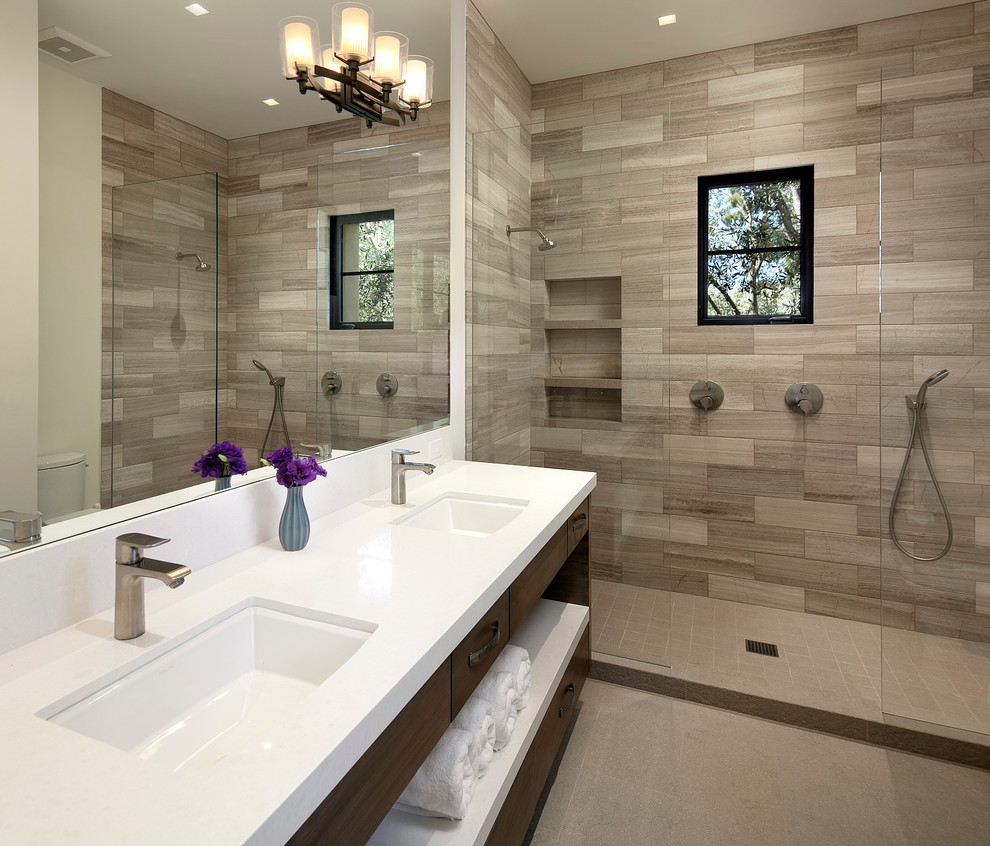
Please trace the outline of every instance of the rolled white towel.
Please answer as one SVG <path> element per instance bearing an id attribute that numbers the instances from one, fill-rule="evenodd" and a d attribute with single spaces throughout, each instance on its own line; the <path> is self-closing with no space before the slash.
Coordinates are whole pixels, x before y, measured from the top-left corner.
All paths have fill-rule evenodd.
<path id="1" fill-rule="evenodd" d="M 495 672 L 490 669 L 477 688 L 474 695 L 492 703 L 493 707 L 492 715 L 494 720 L 496 738 L 494 746 L 495 751 L 502 749 L 508 741 L 514 729 L 517 710 L 515 706 L 516 694 L 512 674 L 505 672 Z"/>
<path id="2" fill-rule="evenodd" d="M 496 740 L 495 722 L 493 714 L 494 704 L 476 695 L 472 695 L 453 721 L 451 726 L 471 732 L 474 736 L 475 742 L 473 749 L 474 753 L 472 764 L 479 779 L 483 777 L 492 759 Z"/>
<path id="3" fill-rule="evenodd" d="M 452 819 L 463 819 L 474 792 L 477 776 L 471 762 L 474 738 L 470 732 L 451 726 L 444 734 L 399 798 L 395 808 L 420 815 L 445 817 Z"/>
<path id="4" fill-rule="evenodd" d="M 517 697 L 516 702 L 516 710 L 522 710 L 527 706 L 528 702 L 531 677 L 531 662 L 527 649 L 510 644 L 505 647 L 492 666 L 492 672 L 508 672 L 512 674 Z"/>

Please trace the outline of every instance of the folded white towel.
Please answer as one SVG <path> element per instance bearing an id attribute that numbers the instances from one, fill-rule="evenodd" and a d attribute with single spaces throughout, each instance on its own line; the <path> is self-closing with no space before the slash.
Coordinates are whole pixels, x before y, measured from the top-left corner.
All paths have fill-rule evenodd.
<path id="1" fill-rule="evenodd" d="M 492 703 L 473 694 L 452 722 L 452 726 L 472 733 L 475 740 L 472 763 L 478 778 L 482 778 L 492 759 L 496 740 L 495 723 L 493 713 L 494 707 Z"/>
<path id="2" fill-rule="evenodd" d="M 395 808 L 422 815 L 446 817 L 452 819 L 463 819 L 474 792 L 477 777 L 471 763 L 474 741 L 474 737 L 470 732 L 451 726 L 444 734 L 399 798 Z"/>
<path id="3" fill-rule="evenodd" d="M 492 666 L 492 672 L 508 672 L 512 674 L 517 697 L 516 702 L 517 711 L 524 709 L 528 703 L 531 675 L 531 661 L 527 650 L 521 647 L 510 644 L 505 647 Z"/>
<path id="4" fill-rule="evenodd" d="M 490 669 L 475 691 L 475 695 L 492 703 L 493 707 L 492 715 L 494 720 L 496 739 L 494 746 L 495 751 L 502 749 L 508 741 L 514 729 L 516 718 L 516 694 L 512 674 L 505 672 L 495 672 Z"/>

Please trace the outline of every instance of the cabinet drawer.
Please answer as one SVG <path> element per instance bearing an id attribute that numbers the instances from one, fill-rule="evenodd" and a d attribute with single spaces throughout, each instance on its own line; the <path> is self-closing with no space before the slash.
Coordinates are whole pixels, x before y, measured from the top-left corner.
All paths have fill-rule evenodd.
<path id="1" fill-rule="evenodd" d="M 566 523 L 567 533 L 567 554 L 570 555 L 574 550 L 583 537 L 587 534 L 590 524 L 590 498 L 586 498 L 576 510 L 572 514 Z"/>
<path id="2" fill-rule="evenodd" d="M 509 622 L 510 616 L 509 591 L 505 591 L 495 603 L 451 654 L 451 720 L 458 713 L 492 665 L 509 640 Z"/>
<path id="3" fill-rule="evenodd" d="M 515 634 L 557 573 L 567 556 L 567 523 L 560 528 L 526 568 L 515 580 L 510 587 L 510 620 L 511 634 Z"/>
<path id="4" fill-rule="evenodd" d="M 590 670 L 590 636 L 587 627 L 558 685 L 553 698 L 486 841 L 486 846 L 515 846 L 522 843 L 552 766 L 573 714 L 585 680 Z"/>

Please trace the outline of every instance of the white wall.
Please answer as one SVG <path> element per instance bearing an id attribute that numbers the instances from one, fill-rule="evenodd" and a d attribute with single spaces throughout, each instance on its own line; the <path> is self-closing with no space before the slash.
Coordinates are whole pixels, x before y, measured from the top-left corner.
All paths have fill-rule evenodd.
<path id="1" fill-rule="evenodd" d="M 0 654 L 112 608 L 114 597 L 114 538 L 120 533 L 139 532 L 173 539 L 161 551 L 160 558 L 184 564 L 192 569 L 191 581 L 202 568 L 275 537 L 286 493 L 272 478 L 59 541 L 0 556 Z M 314 481 L 305 491 L 306 509 L 313 520 L 389 488 L 391 468 L 391 443 L 338 458 L 326 465 L 328 477 Z M 423 459 L 439 464 L 450 459 L 453 449 L 452 427 L 447 426 L 398 441 L 400 445 L 421 451 Z M 442 456 L 428 459 L 432 442 L 442 441 Z M 409 481 L 412 493 L 421 476 Z"/>
<path id="2" fill-rule="evenodd" d="M 102 94 L 99 86 L 73 77 L 44 57 L 39 64 L 40 112 L 40 229 L 38 454 L 81 452 L 87 455 L 86 507 L 97 504 L 100 494 L 101 346 L 101 231 L 102 209 L 101 124 Z"/>
<path id="3" fill-rule="evenodd" d="M 0 305 L 0 461 L 0 510 L 34 510 L 36 506 L 38 335 L 39 154 L 38 149 L 38 14 L 35 0 L 5 0 L 0 6 L 0 77 L 3 81 L 5 119 L 0 122 Z"/>

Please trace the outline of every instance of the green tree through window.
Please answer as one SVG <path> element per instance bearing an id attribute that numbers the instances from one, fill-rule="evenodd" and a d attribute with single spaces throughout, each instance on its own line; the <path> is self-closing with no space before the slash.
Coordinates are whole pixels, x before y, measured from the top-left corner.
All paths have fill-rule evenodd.
<path id="1" fill-rule="evenodd" d="M 331 329 L 378 328 L 392 328 L 394 320 L 394 279 L 395 245 L 394 214 L 391 210 L 363 214 L 334 216 L 330 218 L 331 256 L 331 267 L 329 320 Z"/>
<path id="2" fill-rule="evenodd" d="M 699 178 L 699 324 L 794 322 L 812 322 L 812 302 L 813 169 L 809 167 Z"/>

